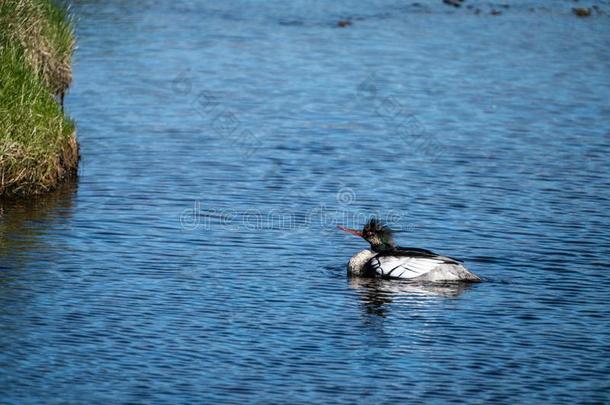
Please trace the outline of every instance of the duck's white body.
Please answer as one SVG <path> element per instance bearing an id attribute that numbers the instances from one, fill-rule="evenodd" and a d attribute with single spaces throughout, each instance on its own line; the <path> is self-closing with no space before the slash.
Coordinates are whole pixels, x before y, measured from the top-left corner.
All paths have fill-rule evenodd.
<path id="1" fill-rule="evenodd" d="M 438 255 L 423 256 L 416 254 L 410 257 L 407 252 L 387 253 L 378 253 L 365 249 L 352 257 L 348 264 L 348 272 L 350 276 L 373 277 L 403 279 L 415 281 L 443 282 L 460 281 L 479 282 L 480 278 L 468 270 L 457 260 Z"/>

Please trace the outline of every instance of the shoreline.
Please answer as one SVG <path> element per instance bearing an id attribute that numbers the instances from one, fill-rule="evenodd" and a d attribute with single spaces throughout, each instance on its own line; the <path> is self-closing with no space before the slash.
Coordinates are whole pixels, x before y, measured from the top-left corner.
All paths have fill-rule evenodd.
<path id="1" fill-rule="evenodd" d="M 65 113 L 60 103 L 72 80 L 71 60 L 75 47 L 74 25 L 68 9 L 49 0 L 0 0 L 0 100 L 0 199 L 27 197 L 43 194 L 55 189 L 64 179 L 76 176 L 79 158 L 79 150 L 74 122 Z"/>

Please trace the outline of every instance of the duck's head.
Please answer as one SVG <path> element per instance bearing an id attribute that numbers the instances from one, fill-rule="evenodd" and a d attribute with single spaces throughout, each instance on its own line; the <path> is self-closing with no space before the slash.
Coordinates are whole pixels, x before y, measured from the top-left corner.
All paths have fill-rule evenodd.
<path id="1" fill-rule="evenodd" d="M 379 222 L 376 218 L 371 218 L 365 225 L 361 232 L 360 231 L 341 226 L 338 226 L 339 229 L 349 233 L 363 238 L 370 243 L 372 250 L 376 252 L 382 252 L 395 249 L 396 246 L 392 236 L 392 230 L 388 227 Z"/>

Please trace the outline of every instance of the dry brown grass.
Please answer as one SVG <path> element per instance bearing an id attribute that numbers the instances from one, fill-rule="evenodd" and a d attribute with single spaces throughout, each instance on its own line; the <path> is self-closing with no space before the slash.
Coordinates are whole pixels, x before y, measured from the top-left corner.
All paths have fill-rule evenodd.
<path id="1" fill-rule="evenodd" d="M 29 149 L 19 142 L 0 142 L 0 196 L 11 197 L 42 194 L 51 190 L 62 180 L 69 177 L 75 176 L 79 158 L 79 147 L 74 133 L 60 145 L 59 144 L 56 152 L 51 154 L 46 150 Z"/>

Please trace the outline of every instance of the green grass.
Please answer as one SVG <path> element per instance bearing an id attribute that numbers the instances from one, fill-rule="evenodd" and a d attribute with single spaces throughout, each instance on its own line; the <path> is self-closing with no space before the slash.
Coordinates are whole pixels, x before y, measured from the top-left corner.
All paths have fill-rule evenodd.
<path id="1" fill-rule="evenodd" d="M 43 193 L 54 188 L 61 179 L 75 172 L 78 161 L 78 146 L 76 142 L 74 122 L 65 115 L 53 96 L 65 92 L 71 81 L 71 58 L 74 48 L 74 31 L 67 10 L 46 0 L 0 0 L 0 196 L 24 196 Z"/>

